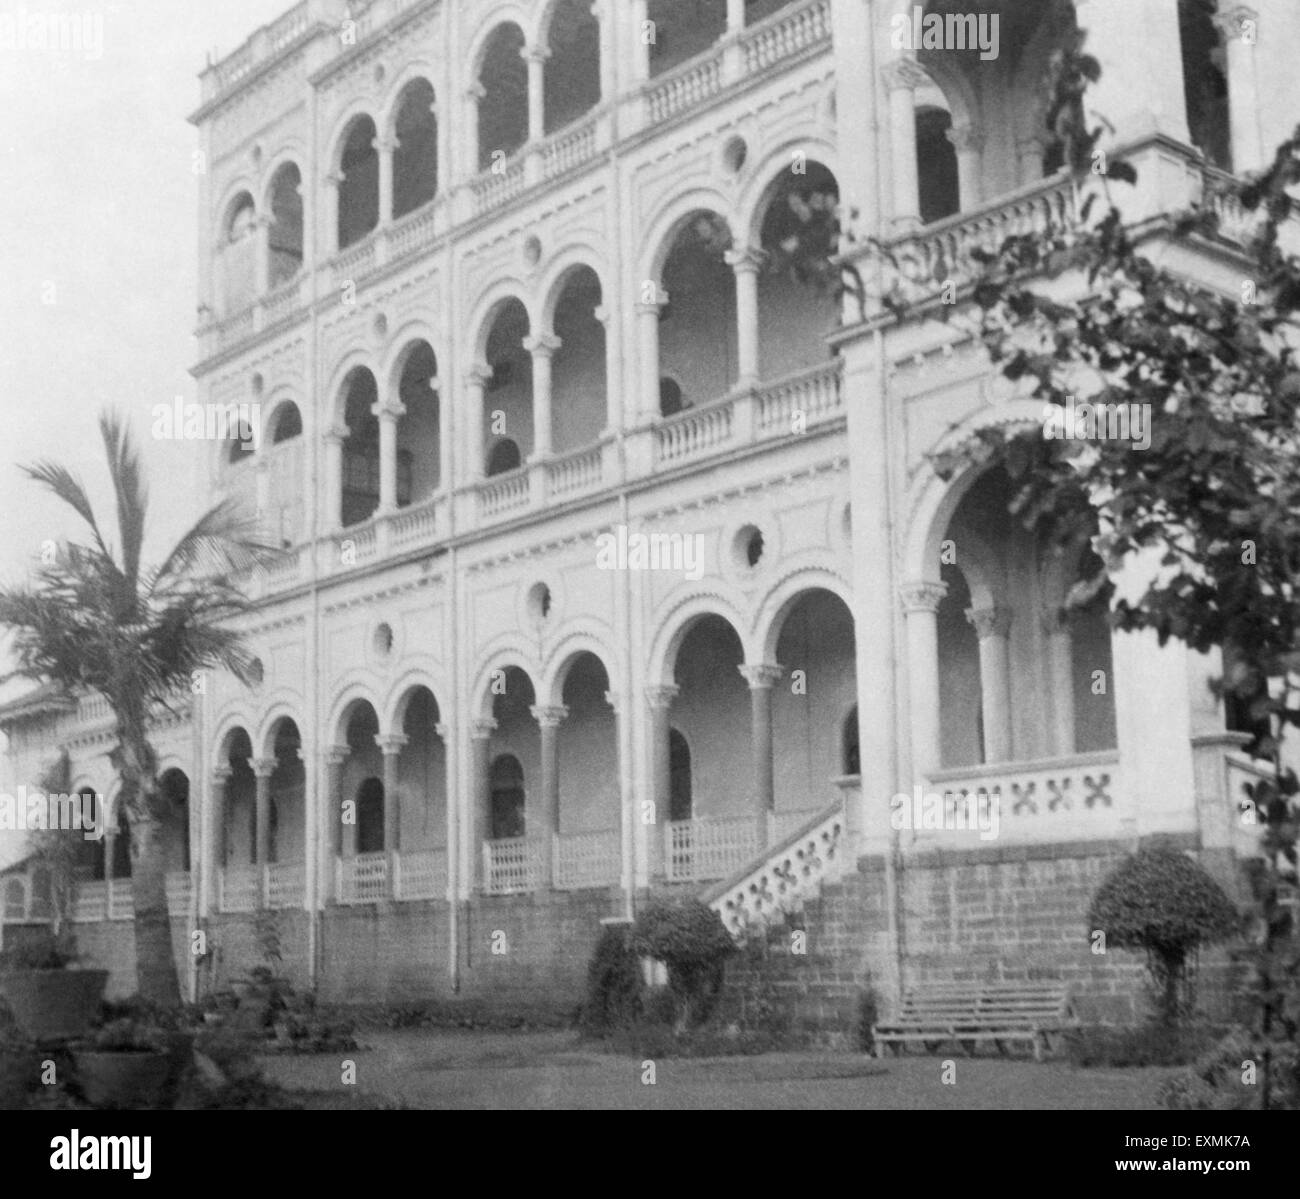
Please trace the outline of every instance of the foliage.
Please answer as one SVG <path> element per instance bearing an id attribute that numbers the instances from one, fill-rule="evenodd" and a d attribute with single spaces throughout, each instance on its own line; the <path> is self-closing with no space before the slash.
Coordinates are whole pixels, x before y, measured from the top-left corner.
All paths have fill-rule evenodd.
<path id="1" fill-rule="evenodd" d="M 1157 1003 L 1162 1022 L 1172 1025 L 1192 1007 L 1189 960 L 1200 946 L 1227 938 L 1238 928 L 1239 916 L 1225 893 L 1210 875 L 1185 853 L 1159 846 L 1142 849 L 1126 858 L 1103 882 L 1093 899 L 1089 915 L 1089 928 L 1104 931 L 1108 947 L 1144 950 L 1157 988 Z"/>
<path id="2" fill-rule="evenodd" d="M 222 666 L 247 681 L 251 659 L 231 619 L 249 609 L 236 576 L 270 559 L 276 551 L 258 538 L 253 522 L 228 501 L 207 510 L 154 568 L 143 563 L 149 498 L 136 445 L 121 416 L 107 411 L 98 421 L 116 501 L 117 537 L 112 539 L 101 529 L 84 486 L 68 468 L 48 459 L 24 468 L 24 474 L 63 501 L 86 527 L 87 541 L 66 541 L 34 571 L 34 582 L 0 588 L 0 625 L 10 629 L 17 674 L 56 685 L 69 695 L 100 693 L 115 716 L 115 743 L 108 754 L 121 779 L 120 800 L 131 820 L 137 966 L 140 990 L 161 1003 L 179 1003 L 179 987 L 172 955 L 159 832 L 170 811 L 158 785 L 157 756 L 149 740 L 150 717 L 190 691 L 198 671 Z"/>
<path id="3" fill-rule="evenodd" d="M 1167 1067 L 1187 1064 L 1214 1042 L 1213 1034 L 1202 1026 L 1151 1021 L 1136 1027 L 1118 1028 L 1103 1026 L 1088 1026 L 1068 1031 L 1065 1040 L 1067 1055 L 1071 1064 L 1077 1067 L 1124 1068 Z"/>
<path id="4" fill-rule="evenodd" d="M 580 1025 L 588 1035 L 604 1036 L 614 1029 L 628 1026 L 638 1017 L 641 1007 L 642 976 L 640 960 L 631 943 L 631 932 L 626 926 L 610 925 L 603 929 L 588 965 L 586 998 L 581 1010 Z"/>
<path id="5" fill-rule="evenodd" d="M 866 986 L 859 995 L 858 1005 L 857 1046 L 860 1052 L 871 1056 L 875 1051 L 874 1029 L 879 1021 L 879 998 L 873 986 Z"/>
<path id="6" fill-rule="evenodd" d="M 1260 1106 L 1265 1079 L 1261 1077 L 1261 1064 L 1257 1057 L 1258 1038 L 1253 1030 L 1238 1026 L 1199 1057 L 1192 1067 L 1167 1080 L 1160 1089 L 1159 1100 L 1164 1107 L 1174 1110 L 1251 1110 Z M 1272 1061 L 1270 1106 L 1292 1110 L 1300 1109 L 1300 1048 L 1292 1041 L 1278 1045 Z"/>
<path id="7" fill-rule="evenodd" d="M 36 1046 L 18 1024 L 11 1009 L 5 1000 L 0 999 L 0 1055 L 28 1055 Z"/>
<path id="8" fill-rule="evenodd" d="M 283 964 L 282 941 L 279 912 L 271 909 L 259 909 L 254 916 L 254 931 L 260 955 L 265 965 L 255 968 L 252 974 L 255 979 L 261 974 L 267 979 Z"/>
<path id="9" fill-rule="evenodd" d="M 23 938 L 12 946 L 0 952 L 0 971 L 28 971 L 64 969 L 77 959 L 75 939 L 68 932 L 57 936 L 51 931 Z"/>
<path id="10" fill-rule="evenodd" d="M 165 1051 L 167 1047 L 163 1029 L 150 1021 L 131 1017 L 123 1017 L 112 1020 L 93 1031 L 87 1042 L 87 1047 L 100 1052 L 128 1053 L 155 1053 Z"/>
<path id="11" fill-rule="evenodd" d="M 33 851 L 33 872 L 43 869 L 49 880 L 50 924 L 55 936 L 61 936 L 71 918 L 76 898 L 79 833 L 71 833 L 66 830 L 46 829 L 29 834 L 29 843 Z M 72 779 L 70 758 L 66 748 L 61 748 L 56 758 L 43 773 L 37 785 L 44 795 L 66 795 L 70 793 Z"/>
<path id="12" fill-rule="evenodd" d="M 680 1032 L 706 1019 L 718 997 L 726 959 L 737 950 L 717 913 L 696 899 L 677 904 L 651 904 L 638 917 L 632 930 L 632 946 L 636 952 L 664 962 L 668 972 L 669 986 L 678 1005 L 677 1027 Z"/>

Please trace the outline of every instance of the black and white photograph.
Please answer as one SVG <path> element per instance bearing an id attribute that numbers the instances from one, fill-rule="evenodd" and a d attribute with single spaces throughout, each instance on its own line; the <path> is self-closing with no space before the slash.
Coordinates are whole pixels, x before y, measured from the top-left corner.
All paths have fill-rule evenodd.
<path id="1" fill-rule="evenodd" d="M 0 0 L 0 413 L 0 1107 L 41 1128 L 23 1168 L 178 1182 L 166 1145 L 202 1122 L 165 1111 L 699 1110 L 1106 1113 L 1082 1163 L 1099 1181 L 1125 1172 L 1243 1173 L 1282 1144 L 1243 1113 L 1300 1108 L 1300 2 L 1262 0 Z"/>

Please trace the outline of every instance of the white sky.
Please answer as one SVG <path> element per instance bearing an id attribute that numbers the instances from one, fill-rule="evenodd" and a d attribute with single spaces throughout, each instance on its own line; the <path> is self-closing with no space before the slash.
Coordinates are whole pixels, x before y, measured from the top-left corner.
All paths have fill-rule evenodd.
<path id="1" fill-rule="evenodd" d="M 204 497 L 195 490 L 197 456 L 191 444 L 150 440 L 150 409 L 179 395 L 194 399 L 196 280 L 197 188 L 191 165 L 198 133 L 185 119 L 199 104 L 198 76 L 209 49 L 226 55 L 255 30 L 291 7 L 288 0 L 0 0 L 0 418 L 0 580 L 19 581 L 43 540 L 77 532 L 76 522 L 21 475 L 16 466 L 50 455 L 82 474 L 106 525 L 113 527 L 95 417 L 104 404 L 120 405 L 131 417 L 145 454 L 152 499 L 152 555 L 196 516 Z M 102 56 L 35 48 L 28 30 L 47 27 L 56 14 L 91 20 L 91 51 L 102 45 Z"/>

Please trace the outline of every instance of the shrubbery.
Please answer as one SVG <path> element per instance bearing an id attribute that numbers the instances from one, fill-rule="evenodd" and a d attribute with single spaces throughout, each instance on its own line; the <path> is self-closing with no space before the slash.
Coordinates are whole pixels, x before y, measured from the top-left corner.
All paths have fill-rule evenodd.
<path id="1" fill-rule="evenodd" d="M 636 953 L 662 961 L 667 968 L 669 988 L 677 1002 L 675 1029 L 679 1034 L 703 1022 L 712 1011 L 721 989 L 726 959 L 736 952 L 736 946 L 717 913 L 696 899 L 677 904 L 652 904 L 641 913 L 632 928 L 631 947 Z"/>

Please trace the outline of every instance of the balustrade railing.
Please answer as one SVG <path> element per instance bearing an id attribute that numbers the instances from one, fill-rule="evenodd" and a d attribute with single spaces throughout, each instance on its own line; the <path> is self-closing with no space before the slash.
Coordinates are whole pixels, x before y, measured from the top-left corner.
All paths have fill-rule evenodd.
<path id="1" fill-rule="evenodd" d="M 529 478 L 527 468 L 520 469 L 480 484 L 478 494 L 478 511 L 481 518 L 491 518 L 507 512 L 526 507 L 529 501 Z"/>
<path id="2" fill-rule="evenodd" d="M 762 386 L 757 395 L 758 410 L 756 422 L 759 436 L 780 436 L 796 432 L 796 423 L 805 429 L 842 413 L 841 371 L 839 362 L 828 362 Z"/>
<path id="3" fill-rule="evenodd" d="M 169 915 L 175 918 L 188 916 L 192 897 L 192 876 L 187 872 L 169 872 L 166 876 L 165 883 Z"/>
<path id="4" fill-rule="evenodd" d="M 102 882 L 80 882 L 76 889 L 71 919 L 78 922 L 97 922 L 107 918 L 108 910 L 108 883 Z"/>
<path id="5" fill-rule="evenodd" d="M 750 74 L 760 73 L 773 65 L 810 47 L 830 42 L 831 32 L 830 0 L 814 0 L 814 2 L 792 10 L 775 14 L 744 34 L 742 39 L 745 53 L 746 71 Z"/>
<path id="6" fill-rule="evenodd" d="M 483 892 L 490 895 L 501 895 L 535 890 L 540 883 L 542 855 L 548 848 L 526 837 L 484 841 L 482 846 Z"/>
<path id="7" fill-rule="evenodd" d="M 548 494 L 553 498 L 562 498 L 580 493 L 598 486 L 602 481 L 603 447 L 596 446 L 568 454 L 547 464 Z"/>
<path id="8" fill-rule="evenodd" d="M 608 886 L 620 882 L 622 862 L 620 834 L 617 829 L 608 831 L 555 835 L 553 846 L 553 880 L 556 889 L 568 890 Z"/>
<path id="9" fill-rule="evenodd" d="M 388 853 L 374 852 L 347 857 L 337 858 L 337 899 L 340 904 L 356 904 L 382 901 L 390 897 Z"/>
<path id="10" fill-rule="evenodd" d="M 242 913 L 256 911 L 261 905 L 261 871 L 255 866 L 243 867 L 226 867 L 220 870 L 218 877 L 218 906 L 220 911 Z"/>
<path id="11" fill-rule="evenodd" d="M 479 214 L 492 210 L 523 193 L 525 182 L 524 165 L 522 157 L 502 164 L 501 170 L 490 168 L 471 181 L 470 186 L 474 201 L 475 212 Z"/>
<path id="12" fill-rule="evenodd" d="M 757 821 L 752 817 L 740 818 L 699 818 L 665 823 L 664 829 L 664 855 L 665 877 L 668 882 L 690 882 L 714 880 L 726 877 L 743 866 L 758 853 L 762 842 Z"/>
<path id="13" fill-rule="evenodd" d="M 712 452 L 726 443 L 731 438 L 733 423 L 733 402 L 727 399 L 681 413 L 669 418 L 656 428 L 656 458 L 659 463 L 666 464 L 685 461 Z"/>
<path id="14" fill-rule="evenodd" d="M 594 157 L 596 152 L 596 119 L 588 119 L 574 128 L 563 130 L 551 137 L 542 147 L 543 176 L 547 179 L 556 177 Z"/>
<path id="15" fill-rule="evenodd" d="M 646 110 L 650 123 L 660 123 L 680 113 L 694 108 L 720 90 L 722 83 L 722 59 L 720 53 L 715 52 L 703 61 L 692 60 L 650 84 L 646 96 Z"/>
<path id="16" fill-rule="evenodd" d="M 266 878 L 265 887 L 267 907 L 274 909 L 302 907 L 305 898 L 306 870 L 305 863 L 299 862 L 269 864 L 266 868 Z"/>

